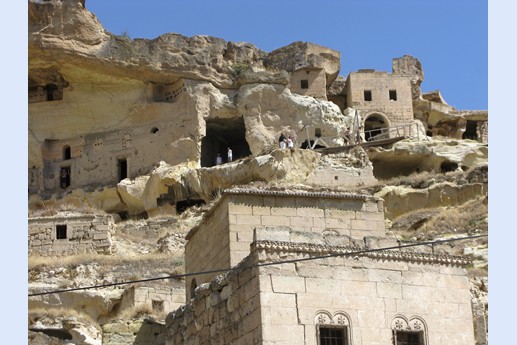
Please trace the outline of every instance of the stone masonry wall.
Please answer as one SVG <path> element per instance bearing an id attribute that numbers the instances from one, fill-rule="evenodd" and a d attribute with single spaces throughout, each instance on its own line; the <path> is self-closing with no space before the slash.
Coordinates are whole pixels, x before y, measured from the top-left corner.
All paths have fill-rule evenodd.
<path id="1" fill-rule="evenodd" d="M 198 227 L 193 229 L 186 237 L 188 241 L 185 248 L 185 268 L 187 273 L 229 268 L 235 266 L 250 253 L 250 245 L 253 240 L 253 230 L 258 227 L 287 227 L 293 231 L 313 233 L 318 236 L 325 232 L 361 239 L 365 236 L 385 237 L 383 206 L 382 200 L 377 198 L 351 195 L 340 197 L 326 196 L 320 193 L 312 194 L 278 192 L 267 194 L 235 194 L 229 193 L 224 195 L 218 204 L 214 206 Z M 197 285 L 210 281 L 218 273 L 213 273 L 195 277 Z M 187 301 L 190 297 L 190 288 L 194 277 L 186 277 Z"/>
<path id="2" fill-rule="evenodd" d="M 294 93 L 313 97 L 327 100 L 326 93 L 326 79 L 325 70 L 321 69 L 301 69 L 292 73 L 290 81 L 290 90 Z M 307 88 L 301 88 L 301 80 L 307 80 L 308 86 Z"/>
<path id="3" fill-rule="evenodd" d="M 317 330 L 320 326 L 348 327 L 349 343 L 364 345 L 393 344 L 393 329 L 399 327 L 410 328 L 414 330 L 424 330 L 425 344 L 474 344 L 471 298 L 465 269 L 453 264 L 407 260 L 407 256 L 397 258 L 365 257 L 331 258 L 269 266 L 259 268 L 263 344 L 318 345 Z M 320 248 L 310 254 L 306 247 L 302 252 L 291 252 L 285 245 L 280 248 L 272 244 L 265 249 L 260 249 L 259 262 L 278 260 L 278 255 L 282 253 L 282 260 L 306 258 L 311 255 L 320 256 L 326 252 Z"/>
<path id="4" fill-rule="evenodd" d="M 228 225 L 228 205 L 221 202 L 218 206 L 213 208 L 198 227 L 193 229 L 186 235 L 187 243 L 185 246 L 185 272 L 200 272 L 215 269 L 230 268 L 230 255 Z M 200 275 L 195 277 L 196 285 L 209 282 L 217 273 L 212 274 Z M 190 293 L 193 277 L 186 277 L 186 289 L 187 301 L 191 298 Z"/>
<path id="5" fill-rule="evenodd" d="M 185 306 L 168 315 L 166 319 L 165 345 L 198 345 L 261 344 L 261 316 L 259 302 L 259 284 L 257 268 L 242 270 L 238 267 L 230 272 L 219 276 L 210 283 L 202 284 L 197 288 L 193 299 Z M 254 258 L 250 255 L 239 267 L 244 267 L 254 262 Z"/>
<path id="6" fill-rule="evenodd" d="M 184 289 L 180 288 L 153 287 L 133 286 L 125 291 L 120 304 L 120 310 L 141 306 L 147 306 L 157 313 L 173 311 L 185 303 L 185 296 Z"/>
<path id="7" fill-rule="evenodd" d="M 287 227 L 293 231 L 314 233 L 320 235 L 326 232 L 332 232 L 361 240 L 365 236 L 376 236 L 381 237 L 385 236 L 385 230 L 382 200 L 374 198 L 326 198 L 322 195 L 318 198 L 301 195 L 290 195 L 286 193 L 275 195 L 233 195 L 229 200 L 229 222 L 231 257 L 231 264 L 235 265 L 250 253 L 250 245 L 253 239 L 253 229 L 260 227 Z"/>
<path id="8" fill-rule="evenodd" d="M 28 225 L 28 233 L 29 255 L 53 256 L 66 255 L 71 255 L 81 253 L 99 253 L 110 254 L 112 242 L 111 237 L 113 230 L 113 219 L 110 215 L 100 216 L 92 215 L 70 216 L 59 215 L 52 217 L 41 217 L 29 218 Z M 66 225 L 66 238 L 61 239 L 57 239 L 57 225 Z"/>
<path id="9" fill-rule="evenodd" d="M 408 77 L 393 75 L 383 72 L 374 72 L 366 73 L 356 72 L 350 74 L 347 81 L 347 96 L 348 106 L 360 110 L 364 121 L 370 113 L 378 113 L 388 116 L 388 126 L 396 126 L 413 122 L 413 109 L 410 80 Z M 364 101 L 364 90 L 370 90 L 372 94 L 372 101 Z M 389 99 L 389 90 L 395 90 L 397 95 L 397 100 L 393 101 Z"/>

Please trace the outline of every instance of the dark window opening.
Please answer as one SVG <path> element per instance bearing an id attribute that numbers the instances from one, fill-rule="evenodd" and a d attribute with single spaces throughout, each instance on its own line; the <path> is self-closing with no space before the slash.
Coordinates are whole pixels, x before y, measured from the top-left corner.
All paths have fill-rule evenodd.
<path id="1" fill-rule="evenodd" d="M 53 84 L 47 84 L 44 88 L 44 89 L 46 93 L 46 97 L 47 101 L 61 100 L 62 98 L 62 91 L 61 93 L 57 85 Z"/>
<path id="2" fill-rule="evenodd" d="M 65 190 L 69 185 L 70 187 L 71 180 L 71 176 L 70 178 L 71 172 L 71 171 L 70 167 L 63 167 L 60 169 L 59 178 L 60 187 Z"/>
<path id="3" fill-rule="evenodd" d="M 320 138 L 322 136 L 322 132 L 320 128 L 316 128 L 315 131 L 315 137 Z"/>
<path id="4" fill-rule="evenodd" d="M 445 161 L 441 163 L 440 168 L 441 172 L 444 173 L 457 170 L 458 166 L 458 164 L 454 162 L 446 161 Z"/>
<path id="5" fill-rule="evenodd" d="M 150 133 L 154 134 L 158 132 L 159 130 L 157 127 L 153 127 L 150 132 Z"/>
<path id="6" fill-rule="evenodd" d="M 162 312 L 164 309 L 164 301 L 152 300 L 152 309 L 153 311 Z"/>
<path id="7" fill-rule="evenodd" d="M 432 137 L 433 136 L 433 132 L 431 130 L 427 130 L 426 133 L 427 136 Z"/>
<path id="8" fill-rule="evenodd" d="M 372 92 L 369 90 L 365 90 L 364 93 L 364 101 L 372 101 Z"/>
<path id="9" fill-rule="evenodd" d="M 193 206 L 200 206 L 205 204 L 205 202 L 204 200 L 196 199 L 191 199 L 189 200 L 185 200 L 176 202 L 176 210 L 178 214 L 181 214 L 182 213 L 189 208 Z"/>
<path id="10" fill-rule="evenodd" d="M 56 239 L 66 239 L 67 237 L 67 225 L 56 225 Z"/>
<path id="11" fill-rule="evenodd" d="M 477 121 L 467 120 L 466 129 L 462 136 L 463 140 L 464 139 L 478 140 L 477 129 Z"/>
<path id="12" fill-rule="evenodd" d="M 347 102 L 347 95 L 344 95 L 344 109 L 346 109 L 348 107 Z"/>
<path id="13" fill-rule="evenodd" d="M 190 289 L 190 298 L 193 298 L 194 296 L 195 290 L 197 287 L 197 283 L 195 279 L 194 278 L 191 282 Z"/>
<path id="14" fill-rule="evenodd" d="M 206 120 L 206 135 L 202 138 L 201 147 L 201 167 L 210 167 L 216 165 L 216 158 L 219 153 L 222 159 L 222 163 L 228 162 L 228 146 L 232 151 L 232 161 L 236 161 L 252 154 L 246 139 L 246 130 L 243 117 L 228 119 L 215 118 Z"/>
<path id="15" fill-rule="evenodd" d="M 424 345 L 423 338 L 423 332 L 407 331 L 396 331 L 394 335 L 394 345 Z"/>
<path id="16" fill-rule="evenodd" d="M 347 328 L 329 327 L 319 327 L 319 345 L 348 345 L 347 338 Z"/>
<path id="17" fill-rule="evenodd" d="M 119 182 L 128 177 L 128 171 L 127 160 L 125 159 L 119 159 L 118 162 L 118 174 Z"/>
<path id="18" fill-rule="evenodd" d="M 389 100 L 396 101 L 397 101 L 397 94 L 396 90 L 389 90 Z"/>
<path id="19" fill-rule="evenodd" d="M 121 220 L 127 220 L 129 219 L 129 215 L 128 212 L 124 211 L 120 212 L 118 212 L 118 214 Z"/>
<path id="20" fill-rule="evenodd" d="M 308 89 L 309 87 L 309 85 L 308 80 L 301 80 L 300 83 L 301 89 Z"/>
<path id="21" fill-rule="evenodd" d="M 71 159 L 71 150 L 70 146 L 65 146 L 63 149 L 63 160 L 67 160 Z"/>

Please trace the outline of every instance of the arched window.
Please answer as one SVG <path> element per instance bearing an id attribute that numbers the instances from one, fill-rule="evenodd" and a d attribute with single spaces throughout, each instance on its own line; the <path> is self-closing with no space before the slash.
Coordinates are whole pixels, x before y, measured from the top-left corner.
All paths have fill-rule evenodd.
<path id="1" fill-rule="evenodd" d="M 427 327 L 425 322 L 421 318 L 417 317 L 413 317 L 409 320 L 405 317 L 401 315 L 397 315 L 392 321 L 393 345 L 427 345 Z"/>
<path id="2" fill-rule="evenodd" d="M 320 311 L 315 314 L 314 321 L 316 325 L 317 345 L 349 345 L 351 340 L 351 336 L 350 317 L 345 313 L 340 311 L 333 314 L 327 311 Z"/>

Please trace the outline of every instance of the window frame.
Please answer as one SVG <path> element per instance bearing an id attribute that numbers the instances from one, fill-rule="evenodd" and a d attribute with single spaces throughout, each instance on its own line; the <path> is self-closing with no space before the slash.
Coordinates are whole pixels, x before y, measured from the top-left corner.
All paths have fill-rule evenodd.
<path id="1" fill-rule="evenodd" d="M 309 89 L 309 80 L 307 79 L 301 79 L 300 82 L 300 88 L 303 89 Z"/>
<path id="2" fill-rule="evenodd" d="M 373 101 L 373 95 L 372 90 L 364 90 L 363 94 L 363 98 L 365 102 L 369 102 Z M 368 98 L 367 96 L 368 94 Z"/>
<path id="3" fill-rule="evenodd" d="M 392 101 L 397 101 L 398 99 L 397 92 L 398 91 L 394 89 L 390 89 L 389 92 L 389 100 Z"/>
<path id="4" fill-rule="evenodd" d="M 340 345 L 349 345 L 349 334 L 350 330 L 348 325 L 342 325 L 322 324 L 317 324 L 317 344 L 319 345 L 323 345 L 321 335 L 321 329 L 338 330 L 340 330 L 342 335 L 342 340 Z"/>

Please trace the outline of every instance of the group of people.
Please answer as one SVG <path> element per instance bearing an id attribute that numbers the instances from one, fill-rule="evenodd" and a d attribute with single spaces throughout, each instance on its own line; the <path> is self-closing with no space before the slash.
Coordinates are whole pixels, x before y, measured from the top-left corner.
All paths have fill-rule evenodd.
<path id="1" fill-rule="evenodd" d="M 233 153 L 230 147 L 228 147 L 227 150 L 227 163 L 232 162 L 233 160 Z M 222 161 L 222 157 L 220 153 L 218 153 L 216 159 L 216 165 L 219 165 L 223 163 Z"/>
<path id="2" fill-rule="evenodd" d="M 281 149 L 290 148 L 294 148 L 294 139 L 292 136 L 288 136 L 287 139 L 283 133 L 282 132 L 279 138 L 279 146 Z"/>

